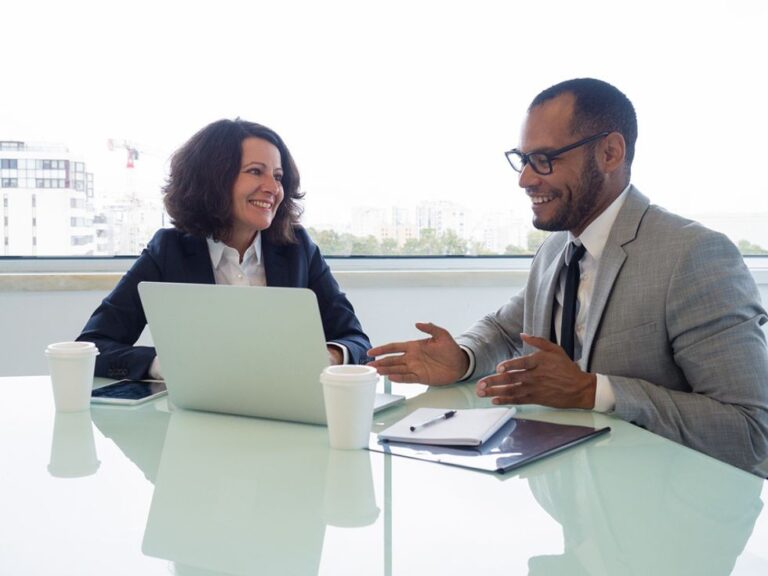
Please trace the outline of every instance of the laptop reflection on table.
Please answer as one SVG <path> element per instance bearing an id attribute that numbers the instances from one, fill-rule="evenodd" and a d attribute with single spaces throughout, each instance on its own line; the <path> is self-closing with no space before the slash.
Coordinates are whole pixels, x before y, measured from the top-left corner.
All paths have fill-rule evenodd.
<path id="1" fill-rule="evenodd" d="M 326 524 L 324 507 L 329 450 L 325 431 L 314 426 L 176 410 L 171 414 L 141 550 L 146 554 L 173 561 L 176 565 L 195 573 L 203 570 L 233 574 L 317 573 L 323 545 Z"/>

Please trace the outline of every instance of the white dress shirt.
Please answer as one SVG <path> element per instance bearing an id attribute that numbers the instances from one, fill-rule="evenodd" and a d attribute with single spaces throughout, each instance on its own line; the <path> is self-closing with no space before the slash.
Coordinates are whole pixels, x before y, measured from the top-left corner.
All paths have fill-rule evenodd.
<path id="1" fill-rule="evenodd" d="M 574 357 L 577 361 L 581 357 L 582 345 L 587 329 L 587 322 L 589 307 L 594 290 L 594 283 L 598 265 L 614 222 L 625 200 L 629 186 L 588 226 L 577 239 L 569 233 L 569 241 L 566 246 L 565 263 L 560 273 L 554 309 L 554 324 L 558 343 L 559 342 L 562 318 L 562 304 L 564 296 L 567 265 L 570 261 L 573 243 L 584 244 L 586 251 L 580 262 L 580 279 L 577 296 L 577 313 L 575 325 Z M 611 412 L 615 406 L 615 396 L 609 378 L 601 374 L 596 374 L 597 383 L 594 410 L 600 412 Z M 475 367 L 475 356 L 469 348 L 461 346 L 469 356 L 469 368 L 461 380 L 469 378 Z"/>
<path id="2" fill-rule="evenodd" d="M 594 292 L 594 283 L 599 262 L 615 220 L 625 200 L 629 187 L 629 186 L 576 238 L 569 233 L 569 242 L 566 246 L 565 266 L 561 269 L 556 296 L 556 303 L 554 311 L 554 324 L 558 342 L 560 342 L 560 333 L 562 317 L 562 304 L 564 297 L 567 265 L 570 261 L 573 243 L 584 245 L 586 251 L 580 262 L 580 278 L 577 295 L 577 311 L 575 327 L 574 357 L 577 361 L 581 358 L 582 346 L 587 329 L 587 321 L 591 299 Z M 596 374 L 597 381 L 594 410 L 600 412 L 611 412 L 615 406 L 615 397 L 609 378 L 601 374 Z"/>
<path id="3" fill-rule="evenodd" d="M 224 285 L 267 286 L 265 270 L 262 259 L 262 251 L 261 234 L 257 234 L 253 242 L 246 250 L 241 261 L 238 251 L 222 242 L 216 241 L 209 237 L 207 243 L 216 284 Z"/>
<path id="4" fill-rule="evenodd" d="M 216 285 L 259 286 L 263 287 L 267 286 L 265 268 L 263 263 L 261 234 L 259 233 L 245 252 L 241 261 L 238 251 L 222 242 L 216 241 L 209 237 L 207 243 Z M 158 358 L 156 355 L 149 369 L 149 376 L 154 379 L 162 379 Z M 338 348 L 342 353 L 344 364 L 348 363 L 349 357 L 348 349 L 344 345 L 336 343 L 327 343 Z"/>

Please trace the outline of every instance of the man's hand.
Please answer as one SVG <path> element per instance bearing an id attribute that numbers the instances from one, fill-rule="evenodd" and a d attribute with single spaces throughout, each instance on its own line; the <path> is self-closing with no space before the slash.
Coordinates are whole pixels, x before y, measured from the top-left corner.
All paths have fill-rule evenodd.
<path id="1" fill-rule="evenodd" d="M 479 397 L 492 397 L 493 404 L 536 404 L 559 408 L 572 408 L 593 409 L 595 401 L 596 378 L 594 374 L 583 372 L 577 364 L 570 359 L 562 348 L 546 339 L 522 334 L 523 341 L 538 350 L 531 354 L 499 363 L 497 367 L 497 374 L 483 378 L 475 385 Z"/>
<path id="2" fill-rule="evenodd" d="M 403 383 L 418 383 L 434 385 L 452 384 L 465 374 L 469 366 L 469 358 L 446 330 L 431 323 L 415 323 L 417 329 L 431 336 L 425 339 L 391 343 L 376 347 L 368 351 L 369 356 L 393 354 L 368 363 L 377 369 L 379 374 L 388 376 L 392 382 Z"/>

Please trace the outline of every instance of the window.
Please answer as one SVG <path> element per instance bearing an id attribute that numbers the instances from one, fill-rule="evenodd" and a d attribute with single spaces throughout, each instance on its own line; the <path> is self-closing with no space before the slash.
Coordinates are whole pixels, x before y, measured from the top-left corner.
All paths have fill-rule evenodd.
<path id="1" fill-rule="evenodd" d="M 351 0 L 208 3 L 185 4 L 183 27 L 174 3 L 102 2 L 43 0 L 39 3 L 12 2 L 3 8 L 4 21 L 33 23 L 34 39 L 28 26 L 3 27 L 4 46 L 25 46 L 24 57 L 4 59 L 3 77 L 17 79 L 4 90 L 0 118 L 0 157 L 11 162 L 34 162 L 18 193 L 39 192 L 37 210 L 60 217 L 61 243 L 40 240 L 41 246 L 67 246 L 71 214 L 51 187 L 75 191 L 93 237 L 98 216 L 112 254 L 137 254 L 156 229 L 169 224 L 160 195 L 172 152 L 207 122 L 238 116 L 268 125 L 281 134 L 297 159 L 306 196 L 303 221 L 327 254 L 531 254 L 545 234 L 532 228 L 530 204 L 502 153 L 516 145 L 527 105 L 540 90 L 568 77 L 593 76 L 612 82 L 630 97 L 638 110 L 640 134 L 632 181 L 654 202 L 728 234 L 747 253 L 768 253 L 768 184 L 759 176 L 760 156 L 768 124 L 761 70 L 768 50 L 768 3 L 734 0 L 730 2 L 666 3 L 662 15 L 654 3 L 553 0 L 545 4 L 493 1 L 470 4 L 459 0 L 373 3 Z M 748 150 L 755 165 L 736 169 L 722 151 Z M 206 78 L 191 93 L 185 84 L 168 82 L 168 62 L 178 76 Z M 83 72 L 73 84 L 65 71 L 47 65 L 53 57 Z M 249 34 L 237 35 L 238 21 L 256 26 Z M 58 146 L 57 151 L 27 150 L 32 145 Z M 64 84 L 70 88 L 52 94 L 49 86 Z M 186 57 L 179 62 L 177 48 L 185 45 Z"/>
<path id="2" fill-rule="evenodd" d="M 87 236 L 71 236 L 71 246 L 80 246 L 93 243 L 95 237 L 86 235 Z"/>

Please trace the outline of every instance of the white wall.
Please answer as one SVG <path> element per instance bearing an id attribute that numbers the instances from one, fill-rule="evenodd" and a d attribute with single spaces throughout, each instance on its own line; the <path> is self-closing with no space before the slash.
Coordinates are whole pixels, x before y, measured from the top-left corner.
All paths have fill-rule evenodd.
<path id="1" fill-rule="evenodd" d="M 372 342 L 378 343 L 415 337 L 418 333 L 413 326 L 414 321 L 434 321 L 453 331 L 459 332 L 493 307 L 504 302 L 514 289 L 496 285 L 471 287 L 458 285 L 464 282 L 449 279 L 444 287 L 433 284 L 445 281 L 443 274 L 438 273 L 434 281 L 425 283 L 422 278 L 415 287 L 408 276 L 398 275 L 396 285 L 390 280 L 382 282 L 386 287 L 370 286 L 371 276 L 363 279 L 340 272 L 335 274 L 352 302 L 360 319 Z M 61 290 L 47 291 L 22 291 L 0 291 L 0 316 L 4 327 L 0 332 L 0 376 L 47 373 L 47 368 L 43 352 L 47 343 L 75 339 L 92 312 L 108 290 L 78 291 Z M 150 342 L 145 333 L 141 341 Z M 490 284 L 498 284 L 494 279 Z"/>
<path id="2" fill-rule="evenodd" d="M 341 270 L 335 274 L 350 298 L 366 331 L 374 344 L 416 337 L 418 333 L 413 326 L 414 321 L 430 321 L 442 325 L 454 333 L 460 332 L 485 313 L 495 310 L 524 284 L 525 271 L 454 270 L 450 271 L 381 271 L 358 273 Z M 77 336 L 93 310 L 107 293 L 106 289 L 82 291 L 72 290 L 32 291 L 30 290 L 0 290 L 0 316 L 3 328 L 0 332 L 0 376 L 42 374 L 48 372 L 43 352 L 47 343 L 72 339 Z M 768 272 L 759 270 L 754 272 L 760 286 L 763 302 L 768 304 Z"/>

